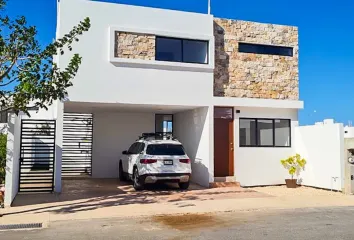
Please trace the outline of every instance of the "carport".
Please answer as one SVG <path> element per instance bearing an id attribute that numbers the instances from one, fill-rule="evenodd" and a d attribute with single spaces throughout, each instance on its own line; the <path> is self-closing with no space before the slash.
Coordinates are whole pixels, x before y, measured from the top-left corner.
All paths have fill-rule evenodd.
<path id="1" fill-rule="evenodd" d="M 187 153 L 191 159 L 193 173 L 192 178 L 192 182 L 208 187 L 211 174 L 208 169 L 213 169 L 212 164 L 211 143 L 211 131 L 209 106 L 187 106 L 165 105 L 152 105 L 92 103 L 72 102 L 64 102 L 63 136 L 62 159 L 62 177 L 73 181 L 79 176 L 91 177 L 97 179 L 118 179 L 118 164 L 122 151 L 127 150 L 134 141 L 145 132 L 172 132 L 175 137 L 183 144 Z M 80 126 L 79 129 L 73 130 L 75 119 L 85 123 L 84 127 Z"/>

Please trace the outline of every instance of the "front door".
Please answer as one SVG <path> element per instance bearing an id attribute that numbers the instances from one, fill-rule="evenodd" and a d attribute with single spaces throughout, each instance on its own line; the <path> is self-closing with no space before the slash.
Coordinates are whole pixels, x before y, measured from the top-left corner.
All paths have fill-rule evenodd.
<path id="1" fill-rule="evenodd" d="M 234 133 L 233 128 L 233 107 L 215 107 L 214 110 L 214 176 L 219 177 L 234 176 Z"/>

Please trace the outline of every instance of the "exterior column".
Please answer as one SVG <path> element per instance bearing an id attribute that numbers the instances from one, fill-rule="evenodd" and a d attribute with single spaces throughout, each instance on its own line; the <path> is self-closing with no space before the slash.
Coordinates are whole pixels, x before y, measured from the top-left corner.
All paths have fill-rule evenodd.
<path id="1" fill-rule="evenodd" d="M 7 135 L 7 148 L 6 165 L 5 188 L 5 197 L 4 201 L 5 207 L 10 207 L 12 203 L 18 192 L 19 186 L 19 164 L 20 152 L 21 130 L 21 113 L 17 117 L 15 113 L 10 113 L 8 118 Z"/>
<path id="2" fill-rule="evenodd" d="M 55 155 L 54 174 L 54 191 L 59 194 L 62 190 L 62 178 L 61 174 L 62 166 L 62 156 L 63 136 L 63 125 L 64 107 L 64 103 L 60 101 L 57 101 L 56 116 L 55 115 L 56 123 L 56 140 L 55 138 L 56 143 L 55 150 L 56 150 Z"/>

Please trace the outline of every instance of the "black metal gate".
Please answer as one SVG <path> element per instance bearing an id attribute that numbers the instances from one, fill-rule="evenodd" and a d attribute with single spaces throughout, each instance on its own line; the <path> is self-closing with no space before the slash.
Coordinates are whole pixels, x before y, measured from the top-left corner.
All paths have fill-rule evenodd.
<path id="1" fill-rule="evenodd" d="M 73 176 L 92 175 L 92 154 L 93 132 L 93 119 L 92 114 L 72 113 L 64 113 L 63 132 L 63 140 L 62 163 L 62 176 Z"/>
<path id="2" fill-rule="evenodd" d="M 54 188 L 55 149 L 56 145 L 55 142 L 56 120 L 39 120 L 25 119 L 21 121 L 20 156 L 19 183 L 19 192 L 52 192 Z"/>

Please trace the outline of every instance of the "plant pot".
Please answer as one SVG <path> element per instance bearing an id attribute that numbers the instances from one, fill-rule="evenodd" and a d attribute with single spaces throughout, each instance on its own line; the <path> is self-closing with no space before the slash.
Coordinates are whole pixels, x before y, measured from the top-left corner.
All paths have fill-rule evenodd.
<path id="1" fill-rule="evenodd" d="M 286 184 L 287 188 L 296 188 L 297 186 L 297 179 L 285 179 Z"/>

